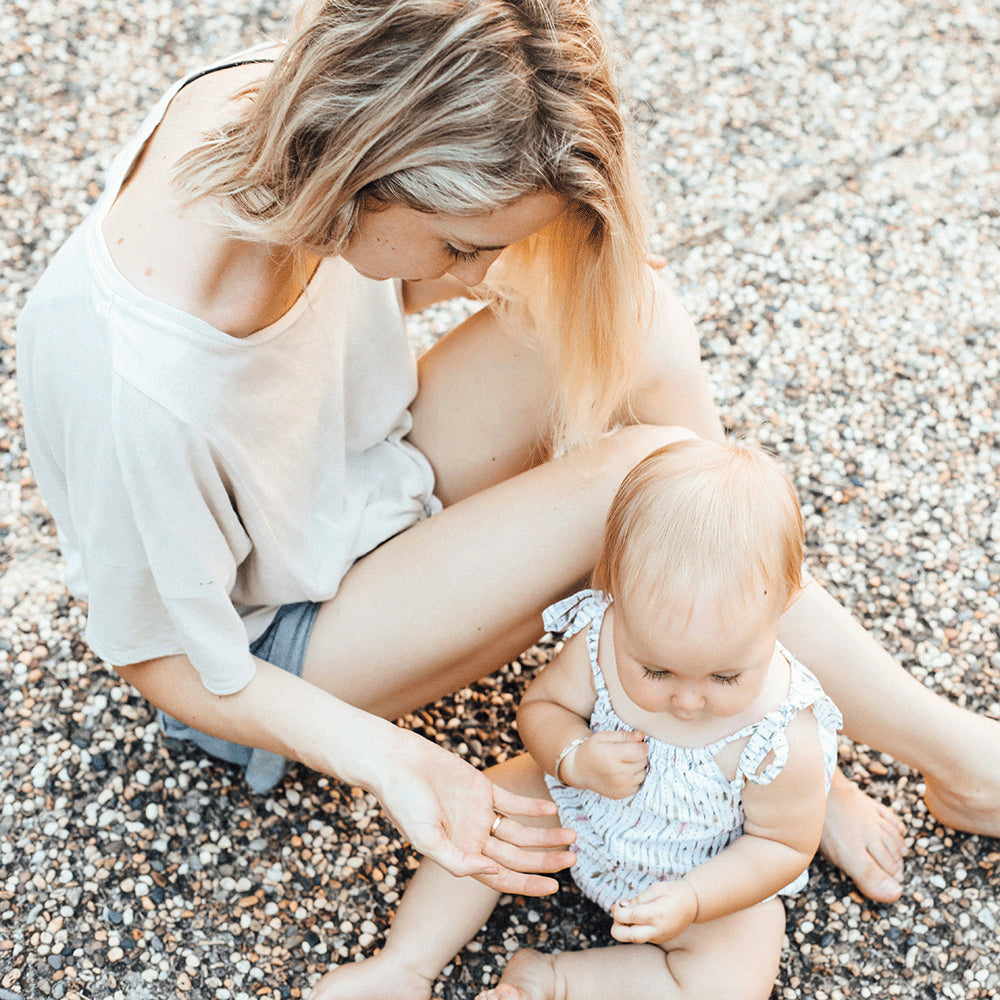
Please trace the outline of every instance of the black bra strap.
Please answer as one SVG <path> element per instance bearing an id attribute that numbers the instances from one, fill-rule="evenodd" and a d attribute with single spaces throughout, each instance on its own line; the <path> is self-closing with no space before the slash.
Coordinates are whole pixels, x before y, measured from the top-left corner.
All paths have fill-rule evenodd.
<path id="1" fill-rule="evenodd" d="M 258 58 L 254 59 L 241 60 L 210 67 L 202 70 L 196 73 L 184 82 L 180 90 L 199 79 L 216 72 L 242 66 L 257 64 L 273 63 L 273 59 Z"/>

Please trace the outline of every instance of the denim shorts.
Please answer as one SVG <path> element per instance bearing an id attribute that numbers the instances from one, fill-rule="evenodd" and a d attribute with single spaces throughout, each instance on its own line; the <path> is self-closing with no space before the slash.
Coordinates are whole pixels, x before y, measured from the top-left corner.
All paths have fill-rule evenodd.
<path id="1" fill-rule="evenodd" d="M 275 787 L 283 778 L 287 764 L 285 758 L 276 753 L 231 742 L 201 732 L 158 710 L 158 718 L 167 746 L 191 743 L 212 757 L 240 766 L 251 790 L 258 794 L 265 794 Z M 311 633 L 320 605 L 313 602 L 301 602 L 281 606 L 266 631 L 249 646 L 253 655 L 297 676 L 301 676 L 303 664 Z"/>

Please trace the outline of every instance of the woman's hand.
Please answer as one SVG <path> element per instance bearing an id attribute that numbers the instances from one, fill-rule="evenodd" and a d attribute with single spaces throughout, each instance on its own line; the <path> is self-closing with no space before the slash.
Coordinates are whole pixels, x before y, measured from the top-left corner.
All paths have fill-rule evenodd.
<path id="1" fill-rule="evenodd" d="M 574 863 L 575 854 L 552 849 L 569 845 L 576 837 L 572 831 L 559 828 L 541 828 L 522 825 L 515 816 L 541 817 L 555 814 L 557 808 L 551 801 L 528 798 L 505 791 L 457 756 L 406 730 L 396 730 L 398 737 L 380 760 L 379 772 L 370 787 L 395 825 L 408 837 L 414 848 L 457 876 L 470 875 L 499 892 L 541 896 L 557 891 L 558 881 L 533 873 L 561 871 Z"/>
<path id="2" fill-rule="evenodd" d="M 593 734 L 564 760 L 560 767 L 558 778 L 573 787 L 586 788 L 611 799 L 623 799 L 634 795 L 642 785 L 647 772 L 648 749 L 643 733 L 632 731 L 602 731 Z"/>
<path id="3" fill-rule="evenodd" d="M 611 933 L 616 940 L 629 943 L 665 943 L 676 937 L 697 919 L 699 907 L 698 898 L 693 887 L 682 879 L 674 882 L 663 882 L 655 884 L 634 899 L 615 904 L 612 910 L 614 922 Z"/>

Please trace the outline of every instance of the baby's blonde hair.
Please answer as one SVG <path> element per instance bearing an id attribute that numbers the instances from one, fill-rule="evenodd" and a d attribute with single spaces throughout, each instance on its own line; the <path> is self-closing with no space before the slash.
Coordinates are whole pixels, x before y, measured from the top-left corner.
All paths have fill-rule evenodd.
<path id="1" fill-rule="evenodd" d="M 553 442 L 565 446 L 593 439 L 624 415 L 645 331 L 644 311 L 651 295 L 636 174 L 608 52 L 585 0 L 310 0 L 300 13 L 297 28 L 265 79 L 244 92 L 248 108 L 181 158 L 174 176 L 185 198 L 215 197 L 223 207 L 228 228 L 241 238 L 323 255 L 338 254 L 353 233 L 361 211 L 395 203 L 420 211 L 467 216 L 490 212 L 543 189 L 567 197 L 571 207 L 558 221 L 504 255 L 504 292 L 552 343 L 562 382 L 552 412 Z"/>
<path id="2" fill-rule="evenodd" d="M 803 525 L 799 503 L 792 483 L 773 458 L 760 449 L 741 443 L 689 439 L 664 447 L 644 459 L 623 481 L 609 513 L 602 553 L 595 572 L 595 583 L 617 599 L 638 600 L 647 607 L 668 604 L 680 614 L 689 613 L 698 597 L 717 600 L 723 613 L 738 613 L 748 601 L 765 597 L 780 611 L 802 587 Z"/>

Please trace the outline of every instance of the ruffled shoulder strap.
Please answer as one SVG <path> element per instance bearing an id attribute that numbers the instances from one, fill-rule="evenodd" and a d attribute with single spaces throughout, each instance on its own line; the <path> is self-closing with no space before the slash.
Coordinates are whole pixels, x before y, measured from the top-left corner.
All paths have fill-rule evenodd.
<path id="1" fill-rule="evenodd" d="M 789 749 L 785 733 L 785 729 L 792 716 L 787 716 L 781 707 L 768 715 L 755 727 L 740 756 L 737 769 L 737 776 L 760 785 L 770 784 L 782 771 L 788 760 Z M 773 750 L 774 758 L 766 768 L 761 769 L 764 760 Z"/>
<path id="2" fill-rule="evenodd" d="M 580 631 L 592 622 L 602 620 L 605 612 L 612 600 L 602 591 L 583 590 L 548 607 L 543 613 L 543 622 L 547 632 L 563 634 L 564 638 L 568 638 Z"/>
<path id="3" fill-rule="evenodd" d="M 607 688 L 598 660 L 599 638 L 605 612 L 612 602 L 610 597 L 603 592 L 588 589 L 579 592 L 547 608 L 543 613 L 543 620 L 546 630 L 553 633 L 562 633 L 566 639 L 588 627 L 587 642 L 591 667 L 598 699 L 607 698 Z"/>
<path id="4" fill-rule="evenodd" d="M 812 710 L 819 726 L 834 735 L 843 725 L 841 713 L 822 688 L 815 676 L 779 644 L 779 651 L 789 661 L 791 678 L 788 695 L 782 704 L 764 717 L 754 728 L 739 760 L 737 775 L 760 785 L 769 784 L 780 774 L 787 762 L 789 751 L 786 735 L 787 727 L 795 716 L 806 707 Z M 764 760 L 773 751 L 773 761 L 761 770 Z"/>

